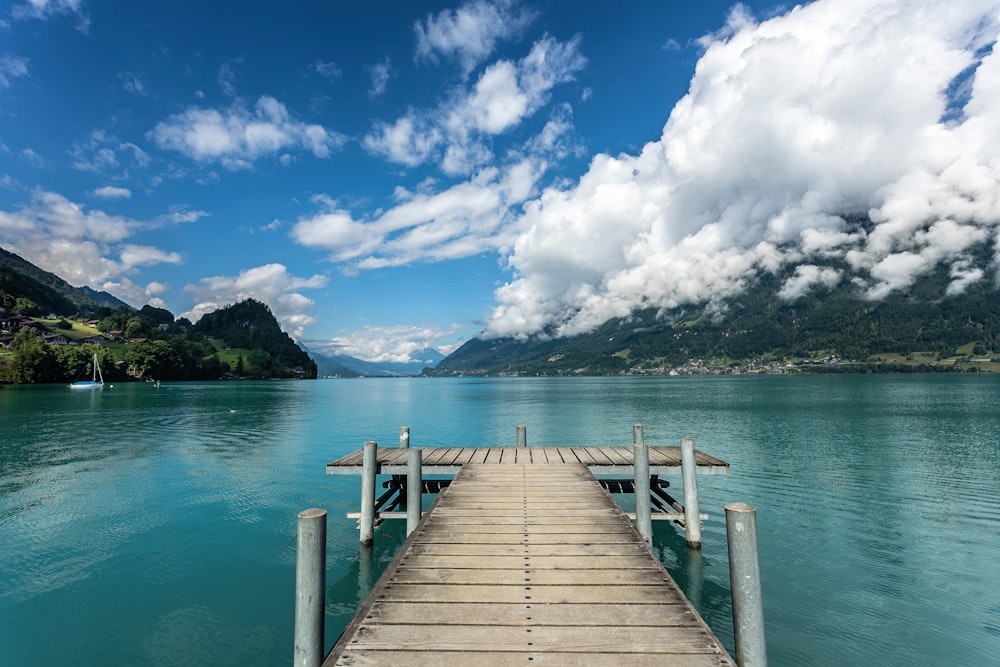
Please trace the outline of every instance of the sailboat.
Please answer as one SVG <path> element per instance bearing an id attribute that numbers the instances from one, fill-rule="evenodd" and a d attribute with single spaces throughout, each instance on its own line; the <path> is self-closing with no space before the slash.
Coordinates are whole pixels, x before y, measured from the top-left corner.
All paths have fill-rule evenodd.
<path id="1" fill-rule="evenodd" d="M 98 389 L 103 388 L 104 384 L 103 376 L 98 363 L 97 353 L 94 353 L 92 367 L 93 365 L 92 380 L 80 380 L 68 385 L 72 389 Z"/>

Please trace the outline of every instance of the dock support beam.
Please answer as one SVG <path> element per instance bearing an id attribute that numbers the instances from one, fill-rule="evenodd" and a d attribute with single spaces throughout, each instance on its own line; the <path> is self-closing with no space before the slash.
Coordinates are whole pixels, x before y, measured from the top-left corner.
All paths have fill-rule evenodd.
<path id="1" fill-rule="evenodd" d="M 650 492 L 649 450 L 643 442 L 633 445 L 634 490 L 636 521 L 636 528 L 647 543 L 652 543 L 651 499 Z"/>
<path id="2" fill-rule="evenodd" d="M 373 441 L 364 442 L 363 458 L 361 515 L 359 523 L 360 535 L 360 542 L 364 545 L 372 545 L 374 536 L 376 479 L 377 471 L 377 443 Z"/>
<path id="3" fill-rule="evenodd" d="M 422 512 L 422 450 L 418 448 L 413 448 L 408 450 L 408 462 L 406 486 L 407 492 L 406 500 L 407 512 L 407 535 L 411 534 L 416 528 L 420 521 Z"/>
<path id="4" fill-rule="evenodd" d="M 294 646 L 294 667 L 319 667 L 324 656 L 325 588 L 327 511 L 314 508 L 299 512 L 297 519 L 297 547 Z"/>
<path id="5" fill-rule="evenodd" d="M 407 426 L 400 427 L 399 446 L 401 448 L 408 448 L 410 443 L 410 428 Z"/>
<path id="6" fill-rule="evenodd" d="M 526 426 L 523 425 L 519 425 L 516 427 L 517 431 L 517 447 L 527 447 Z"/>
<path id="7" fill-rule="evenodd" d="M 686 538 L 688 547 L 694 549 L 701 549 L 701 525 L 698 501 L 696 474 L 697 470 L 693 438 L 681 438 L 681 459 L 683 479 L 684 505 Z"/>
<path id="8" fill-rule="evenodd" d="M 738 502 L 725 505 L 733 614 L 736 660 L 739 667 L 765 667 L 767 663 L 756 527 L 756 512 L 755 507 Z"/>

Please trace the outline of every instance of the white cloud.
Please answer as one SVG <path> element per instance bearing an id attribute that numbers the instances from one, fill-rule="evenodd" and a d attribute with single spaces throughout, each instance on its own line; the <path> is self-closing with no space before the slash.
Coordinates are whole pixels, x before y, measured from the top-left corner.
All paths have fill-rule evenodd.
<path id="1" fill-rule="evenodd" d="M 145 169 L 151 162 L 149 155 L 136 145 L 130 142 L 123 142 L 101 129 L 96 129 L 82 142 L 73 146 L 70 154 L 73 159 L 72 165 L 74 169 L 112 177 L 116 179 L 122 179 L 134 176 L 136 171 Z"/>
<path id="2" fill-rule="evenodd" d="M 237 97 L 236 82 L 237 76 L 232 63 L 224 63 L 219 68 L 217 76 L 217 81 L 223 94 L 229 97 Z M 234 63 L 241 63 L 243 59 L 237 59 Z"/>
<path id="3" fill-rule="evenodd" d="M 463 329 L 457 323 L 447 327 L 438 324 L 408 325 L 369 326 L 356 330 L 339 332 L 338 336 L 328 340 L 310 340 L 305 343 L 312 350 L 325 355 L 345 355 L 366 361 L 384 363 L 426 363 L 431 366 L 434 360 L 420 353 L 432 348 L 446 355 L 457 348 L 456 337 Z"/>
<path id="4" fill-rule="evenodd" d="M 796 267 L 793 276 L 784 283 L 778 293 L 778 297 L 784 300 L 793 301 L 807 294 L 815 286 L 832 287 L 841 281 L 841 272 L 833 268 L 804 264 Z"/>
<path id="5" fill-rule="evenodd" d="M 416 60 L 437 62 L 439 55 L 456 60 L 466 75 L 492 54 L 498 40 L 515 38 L 535 19 L 535 13 L 519 6 L 517 0 L 476 0 L 464 4 L 455 10 L 443 10 L 436 15 L 428 15 L 425 21 L 415 23 L 414 28 L 417 39 Z"/>
<path id="6" fill-rule="evenodd" d="M 386 56 L 382 61 L 369 67 L 371 78 L 371 86 L 369 90 L 369 95 L 373 97 L 378 97 L 385 93 L 389 81 L 394 75 L 394 71 L 391 65 L 390 59 Z"/>
<path id="7" fill-rule="evenodd" d="M 148 89 L 144 81 L 137 75 L 131 72 L 121 72 L 119 76 L 123 89 L 131 93 L 144 97 L 148 97 L 149 93 Z"/>
<path id="8" fill-rule="evenodd" d="M 308 278 L 300 278 L 289 273 L 285 265 L 274 263 L 241 271 L 238 276 L 217 276 L 202 278 L 199 284 L 189 285 L 185 289 L 193 294 L 196 304 L 187 312 L 180 315 L 195 322 L 203 315 L 224 306 L 252 298 L 267 304 L 286 332 L 296 339 L 300 339 L 306 326 L 315 323 L 316 319 L 312 314 L 313 301 L 301 294 L 300 290 L 321 288 L 327 283 L 327 277 L 318 274 Z"/>
<path id="9" fill-rule="evenodd" d="M 310 69 L 316 72 L 321 76 L 331 81 L 335 81 L 342 77 L 342 69 L 334 62 L 325 62 L 320 60 L 316 60 L 310 65 Z"/>
<path id="10" fill-rule="evenodd" d="M 112 186 L 104 186 L 94 190 L 92 194 L 95 197 L 106 199 L 126 199 L 131 198 L 131 191 L 127 188 Z"/>
<path id="11" fill-rule="evenodd" d="M 29 59 L 18 56 L 4 55 L 0 57 L 0 88 L 9 88 L 13 83 L 14 79 L 27 76 L 29 69 Z"/>
<path id="12" fill-rule="evenodd" d="M 529 197 L 544 168 L 543 162 L 525 158 L 500 169 L 490 168 L 482 171 L 469 181 L 456 184 L 439 192 L 412 192 L 399 188 L 396 193 L 397 205 L 368 220 L 358 220 L 336 202 L 327 197 L 316 197 L 313 201 L 325 209 L 316 215 L 301 219 L 293 226 L 291 234 L 294 240 L 302 245 L 327 251 L 334 262 L 350 262 L 349 271 L 396 266 L 418 261 L 441 261 L 509 248 L 516 237 L 517 230 L 512 224 L 511 210 Z"/>
<path id="13" fill-rule="evenodd" d="M 488 145 L 492 137 L 509 132 L 548 103 L 551 90 L 557 85 L 573 80 L 575 74 L 585 66 L 586 60 L 580 52 L 579 37 L 563 43 L 546 35 L 536 42 L 527 56 L 517 62 L 502 60 L 489 65 L 468 91 L 456 90 L 433 110 L 410 109 L 393 123 L 377 122 L 362 142 L 366 149 L 393 162 L 411 167 L 433 160 L 439 161 L 439 165 L 446 174 L 454 176 L 470 174 L 494 158 Z"/>
<path id="14" fill-rule="evenodd" d="M 112 294 L 129 304 L 138 307 L 148 304 L 155 307 L 166 309 L 166 304 L 159 295 L 166 293 L 169 289 L 167 285 L 153 281 L 144 286 L 135 283 L 127 278 L 123 277 L 116 280 L 109 280 L 94 287 Z"/>
<path id="15" fill-rule="evenodd" d="M 46 165 L 44 159 L 36 152 L 30 148 L 26 148 L 19 152 L 19 156 L 32 167 L 37 168 L 42 168 Z"/>
<path id="16" fill-rule="evenodd" d="M 149 135 L 160 148 L 177 151 L 195 160 L 203 162 L 219 162 L 228 169 L 249 169 L 257 158 L 270 155 L 279 155 L 285 151 L 298 149 L 310 151 L 317 157 L 324 158 L 343 145 L 346 138 L 317 124 L 307 124 L 292 118 L 286 107 L 273 97 L 262 96 L 251 110 L 239 102 L 224 110 L 191 107 L 158 123 Z"/>
<path id="17" fill-rule="evenodd" d="M 44 269 L 54 273 L 74 285 L 98 285 L 130 273 L 139 267 L 163 263 L 179 264 L 183 261 L 179 253 L 127 243 L 127 239 L 137 231 L 166 224 L 168 220 L 141 221 L 121 216 L 113 216 L 99 210 L 90 210 L 56 193 L 35 190 L 30 203 L 11 211 L 0 210 L 0 235 L 17 241 L 4 243 L 5 247 Z"/>
<path id="18" fill-rule="evenodd" d="M 819 0 L 759 24 L 739 5 L 724 29 L 701 40 L 703 50 L 687 95 L 672 109 L 659 140 L 650 142 L 636 155 L 596 155 L 588 171 L 569 189 L 552 187 L 524 205 L 523 231 L 508 259 L 515 277 L 496 292 L 498 305 L 486 322 L 488 335 L 525 335 L 548 329 L 563 335 L 583 331 L 639 307 L 667 307 L 740 292 L 757 273 L 821 259 L 841 260 L 870 279 L 866 285 L 871 299 L 908 287 L 916 277 L 943 261 L 958 267 L 970 246 L 991 237 L 1000 222 L 1000 115 L 1000 56 L 994 49 L 1000 26 L 1000 4 L 995 0 L 950 4 L 896 0 L 843 1 Z M 834 273 L 805 267 L 785 286 L 787 297 L 835 279 Z M 957 269 L 955 289 L 974 274 Z M 868 230 L 851 221 L 870 216 L 875 227 Z M 971 79 L 963 86 L 951 85 L 962 75 Z"/>
<path id="19" fill-rule="evenodd" d="M 70 15 L 76 19 L 76 28 L 85 34 L 89 31 L 90 19 L 83 11 L 83 0 L 29 0 L 23 4 L 14 6 L 11 10 L 12 17 L 16 19 L 32 18 L 44 21 L 54 17 Z"/>

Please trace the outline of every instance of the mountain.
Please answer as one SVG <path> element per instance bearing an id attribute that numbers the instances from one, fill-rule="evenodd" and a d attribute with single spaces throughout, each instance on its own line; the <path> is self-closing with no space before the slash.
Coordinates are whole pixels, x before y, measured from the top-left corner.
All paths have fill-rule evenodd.
<path id="1" fill-rule="evenodd" d="M 132 307 L 107 292 L 94 290 L 88 287 L 76 288 L 54 274 L 45 271 L 17 255 L 0 247 L 0 296 L 3 300 L 2 306 L 19 313 L 30 315 L 42 315 L 53 313 L 68 315 L 76 313 L 91 314 L 102 306 L 113 307 Z M 18 296 L 22 299 L 20 306 L 16 303 Z"/>
<path id="2" fill-rule="evenodd" d="M 402 362 L 379 362 L 367 361 L 346 355 L 320 355 L 315 352 L 311 353 L 317 361 L 320 376 L 331 376 L 338 375 L 344 377 L 396 377 L 419 376 L 424 370 L 429 368 L 433 369 L 445 356 L 433 348 L 427 348 L 417 352 L 412 356 L 418 360 L 406 363 Z M 327 366 L 331 369 L 340 369 L 333 372 L 323 372 Z"/>
<path id="3" fill-rule="evenodd" d="M 674 373 L 695 368 L 706 370 L 745 369 L 773 362 L 780 368 L 791 362 L 797 367 L 818 370 L 954 370 L 959 369 L 1000 371 L 1000 363 L 991 360 L 1000 355 L 1000 295 L 992 277 L 967 287 L 962 294 L 949 296 L 947 290 L 953 279 L 945 266 L 923 277 L 905 293 L 895 293 L 881 301 L 866 300 L 859 287 L 847 278 L 834 287 L 820 287 L 792 302 L 779 298 L 779 291 L 793 269 L 777 275 L 761 274 L 746 291 L 735 297 L 660 311 L 653 308 L 634 312 L 629 317 L 611 320 L 590 333 L 564 338 L 543 335 L 526 338 L 472 339 L 425 374 L 431 375 L 564 374 Z M 818 361 L 839 360 L 835 365 Z"/>
<path id="4" fill-rule="evenodd" d="M 265 370 L 274 367 L 294 368 L 299 367 L 306 369 L 306 377 L 313 378 L 317 377 L 317 367 L 307 353 L 302 349 L 283 331 L 267 305 L 253 299 L 248 299 L 204 315 L 191 328 L 192 334 L 223 340 L 231 347 L 251 350 L 251 358 L 247 360 L 255 363 L 254 352 L 264 353 L 256 364 L 266 366 Z"/>

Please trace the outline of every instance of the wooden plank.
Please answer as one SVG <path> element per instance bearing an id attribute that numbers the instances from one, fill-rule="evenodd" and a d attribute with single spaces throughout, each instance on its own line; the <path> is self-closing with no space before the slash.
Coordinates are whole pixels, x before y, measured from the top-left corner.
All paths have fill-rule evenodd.
<path id="1" fill-rule="evenodd" d="M 625 664 L 631 667 L 735 667 L 735 663 L 726 656 L 707 654 L 672 654 L 666 657 L 662 654 L 624 654 L 614 652 L 566 653 L 556 651 L 538 652 L 503 652 L 495 651 L 459 652 L 435 650 L 405 651 L 352 649 L 336 664 L 360 667 L 395 665 L 405 665 L 409 667 L 467 667 L 471 662 L 492 667 L 522 667 L 530 661 L 530 665 L 557 666 L 573 665 L 580 667 L 603 667 Z"/>
<path id="2" fill-rule="evenodd" d="M 405 568 L 396 573 L 391 579 L 392 583 L 421 584 L 443 584 L 464 585 L 481 584 L 496 585 L 529 582 L 534 586 L 557 585 L 568 585 L 580 580 L 579 570 L 553 569 L 549 570 L 537 569 L 491 569 L 487 566 L 475 568 L 467 567 L 437 567 L 421 568 L 408 560 Z M 648 581 L 650 577 L 659 577 L 659 572 L 647 564 L 645 568 L 628 569 L 598 568 L 586 573 L 588 585 L 611 586 L 635 585 Z M 682 600 L 678 597 L 675 604 L 680 605 Z"/>
<path id="3" fill-rule="evenodd" d="M 403 650 L 419 651 L 431 648 L 442 651 L 462 651 L 467 652 L 497 650 L 503 648 L 521 653 L 554 651 L 573 654 L 612 649 L 623 654 L 641 654 L 679 652 L 717 654 L 718 650 L 708 638 L 695 627 L 669 626 L 652 628 L 644 626 L 535 626 L 527 628 L 498 625 L 451 625 L 441 627 L 440 633 L 433 630 L 438 626 L 382 624 L 364 624 L 354 639 L 352 649 Z"/>
<path id="4" fill-rule="evenodd" d="M 446 556 L 462 556 L 487 555 L 492 557 L 522 555 L 524 550 L 522 544 L 467 544 L 459 545 L 448 543 L 422 542 L 411 545 L 408 554 L 410 558 L 421 555 Z M 568 556 L 594 554 L 598 553 L 611 557 L 634 555 L 643 555 L 647 553 L 644 546 L 631 542 L 595 545 L 568 544 L 562 542 L 548 545 L 545 551 L 547 556 Z"/>
<path id="5" fill-rule="evenodd" d="M 527 448 L 505 447 L 498 448 L 480 447 L 423 447 L 425 467 L 455 467 L 470 463 L 494 463 L 521 464 L 525 462 L 540 463 L 566 463 L 581 462 L 590 466 L 631 467 L 631 447 L 531 447 Z M 668 446 L 649 446 L 650 466 L 680 469 L 680 448 Z M 363 460 L 363 450 L 359 449 L 327 464 L 327 472 L 349 472 L 359 475 Z M 384 467 L 406 467 L 407 450 L 394 447 L 378 448 L 378 462 Z M 696 449 L 696 462 L 701 472 L 720 473 L 724 474 L 728 471 L 729 463 Z"/>
<path id="6" fill-rule="evenodd" d="M 601 447 L 601 451 L 614 465 L 630 466 L 634 465 L 633 454 L 631 448 L 621 447 Z"/>
<path id="7" fill-rule="evenodd" d="M 592 618 L 600 616 L 610 625 L 641 625 L 647 627 L 667 626 L 689 623 L 693 618 L 693 613 L 684 603 L 636 605 L 613 602 L 605 602 L 597 604 L 533 604 L 529 609 L 520 602 L 512 604 L 470 603 L 453 603 L 445 605 L 423 602 L 408 602 L 374 607 L 365 619 L 365 623 L 412 624 L 468 625 L 471 618 L 479 625 L 530 626 L 534 625 L 565 626 L 580 625 L 580 618 Z"/>

